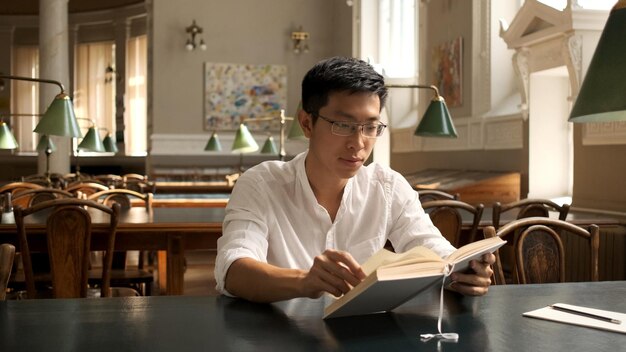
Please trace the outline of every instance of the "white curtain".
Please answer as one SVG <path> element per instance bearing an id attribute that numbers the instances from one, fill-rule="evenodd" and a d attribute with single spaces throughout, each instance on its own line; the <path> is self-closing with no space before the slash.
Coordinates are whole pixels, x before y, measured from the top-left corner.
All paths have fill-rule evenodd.
<path id="1" fill-rule="evenodd" d="M 73 99 L 75 113 L 84 136 L 91 123 L 79 118 L 85 118 L 94 121 L 99 131 L 100 138 L 103 139 L 108 131 L 114 135 L 115 129 L 115 81 L 106 81 L 106 68 L 113 65 L 115 61 L 114 42 L 101 42 L 77 44 L 75 54 L 75 81 Z"/>
<path id="2" fill-rule="evenodd" d="M 11 80 L 11 114 L 31 114 L 34 116 L 15 116 L 11 117 L 11 125 L 14 135 L 18 142 L 19 146 L 17 152 L 30 152 L 35 151 L 37 140 L 37 134 L 32 132 L 40 118 L 35 115 L 39 114 L 39 84 L 34 82 Z M 37 78 L 39 75 L 39 51 L 37 46 L 13 46 L 12 74 L 18 76 Z"/>
<path id="3" fill-rule="evenodd" d="M 147 147 L 147 36 L 144 35 L 130 38 L 127 47 L 127 82 L 125 102 L 126 107 L 124 116 L 125 128 L 125 151 L 127 155 L 146 155 Z"/>

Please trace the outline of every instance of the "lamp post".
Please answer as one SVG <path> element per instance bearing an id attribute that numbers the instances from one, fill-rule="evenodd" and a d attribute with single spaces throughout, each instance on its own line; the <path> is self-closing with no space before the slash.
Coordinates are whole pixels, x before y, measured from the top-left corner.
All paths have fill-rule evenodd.
<path id="1" fill-rule="evenodd" d="M 386 86 L 390 88 L 431 89 L 435 94 L 422 118 L 419 123 L 414 133 L 415 136 L 434 137 L 440 137 L 457 138 L 457 133 L 452 122 L 450 114 L 443 98 L 440 94 L 436 86 L 432 85 L 401 85 L 391 84 Z"/>

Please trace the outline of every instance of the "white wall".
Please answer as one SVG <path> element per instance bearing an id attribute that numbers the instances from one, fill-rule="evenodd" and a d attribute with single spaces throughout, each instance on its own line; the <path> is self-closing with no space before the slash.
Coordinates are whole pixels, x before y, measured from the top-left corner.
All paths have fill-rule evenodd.
<path id="1" fill-rule="evenodd" d="M 572 188 L 573 156 L 572 147 L 572 126 L 567 120 L 570 109 L 568 100 L 569 92 L 569 81 L 565 67 L 561 66 L 556 68 L 532 73 L 530 77 L 529 136 L 529 198 L 552 198 L 562 196 L 571 196 Z"/>

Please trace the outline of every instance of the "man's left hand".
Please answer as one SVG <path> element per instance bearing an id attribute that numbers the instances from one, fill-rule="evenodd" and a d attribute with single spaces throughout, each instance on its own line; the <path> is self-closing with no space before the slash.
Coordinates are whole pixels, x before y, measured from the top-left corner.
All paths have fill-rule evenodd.
<path id="1" fill-rule="evenodd" d="M 470 262 L 470 271 L 466 273 L 457 272 L 450 275 L 452 282 L 448 288 L 464 295 L 477 296 L 486 294 L 491 283 L 491 278 L 493 271 L 491 266 L 495 261 L 495 255 L 488 253 L 483 255 L 480 261 L 474 260 Z"/>

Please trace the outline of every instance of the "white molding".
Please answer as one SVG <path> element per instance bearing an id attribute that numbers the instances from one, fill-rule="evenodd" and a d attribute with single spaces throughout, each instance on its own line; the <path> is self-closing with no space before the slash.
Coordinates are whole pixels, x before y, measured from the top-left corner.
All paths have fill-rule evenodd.
<path id="1" fill-rule="evenodd" d="M 592 123 L 584 123 L 583 131 L 582 144 L 586 146 L 597 145 L 615 145 L 626 144 L 626 121 L 618 121 L 614 122 Z"/>

